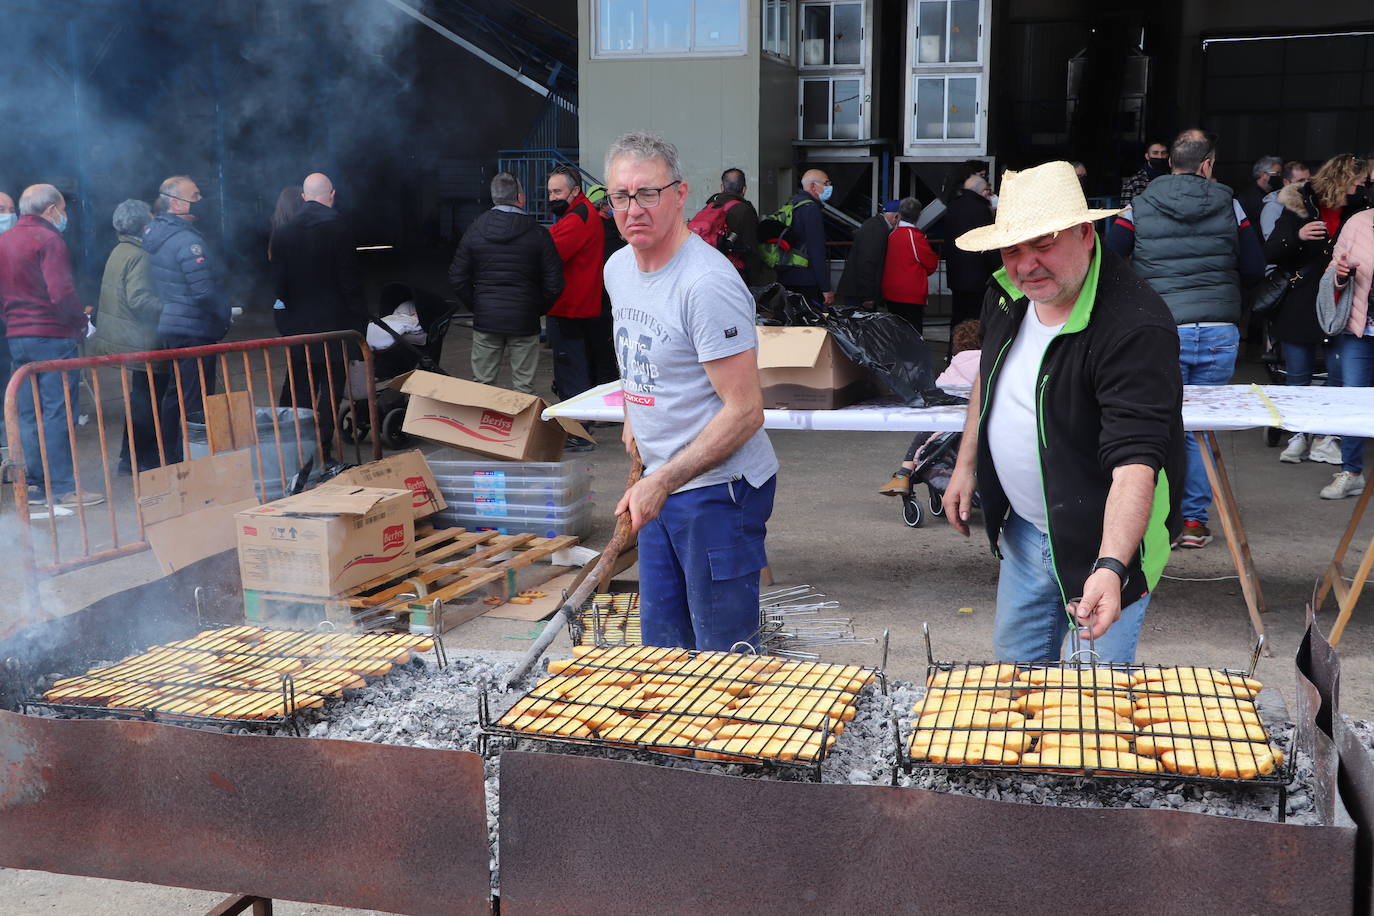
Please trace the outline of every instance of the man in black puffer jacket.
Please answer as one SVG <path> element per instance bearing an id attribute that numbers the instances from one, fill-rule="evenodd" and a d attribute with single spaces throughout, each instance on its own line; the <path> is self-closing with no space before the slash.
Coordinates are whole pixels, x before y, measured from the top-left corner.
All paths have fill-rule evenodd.
<path id="1" fill-rule="evenodd" d="M 450 268 L 449 279 L 457 296 L 473 313 L 472 371 L 475 382 L 492 385 L 497 379 L 503 352 L 510 351 L 512 389 L 531 394 L 538 362 L 540 318 L 555 304 L 564 287 L 563 264 L 549 232 L 525 211 L 526 197 L 518 179 L 508 172 L 499 172 L 491 181 L 493 208 L 477 218 L 463 236 Z"/>
<path id="2" fill-rule="evenodd" d="M 175 349 L 219 343 L 229 329 L 230 307 L 217 286 L 204 239 L 194 227 L 202 197 L 196 183 L 186 176 L 173 176 L 163 181 L 153 208 L 156 215 L 144 238 L 144 249 L 149 253 L 152 282 L 163 306 L 158 325 L 159 346 L 164 349 Z M 213 394 L 215 387 L 215 359 L 209 357 L 178 360 L 171 369 L 171 379 L 159 408 L 168 464 L 182 461 L 181 428 L 183 409 L 187 416 L 203 415 L 202 394 Z M 202 373 L 206 391 L 200 390 Z"/>

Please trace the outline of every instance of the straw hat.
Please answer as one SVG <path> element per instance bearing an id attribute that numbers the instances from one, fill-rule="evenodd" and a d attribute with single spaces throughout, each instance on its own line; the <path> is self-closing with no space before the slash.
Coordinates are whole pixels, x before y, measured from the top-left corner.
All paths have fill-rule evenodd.
<path id="1" fill-rule="evenodd" d="M 968 231 L 955 240 L 957 247 L 966 251 L 984 251 L 1007 247 L 1086 222 L 1090 222 L 1120 213 L 1119 209 L 1089 209 L 1073 166 L 1065 161 L 1054 161 L 1019 172 L 1009 171 L 1004 173 L 995 223 Z"/>

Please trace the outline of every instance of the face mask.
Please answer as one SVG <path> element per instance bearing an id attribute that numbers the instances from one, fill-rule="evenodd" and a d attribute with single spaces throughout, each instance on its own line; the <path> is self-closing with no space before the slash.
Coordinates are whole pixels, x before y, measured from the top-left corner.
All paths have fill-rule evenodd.
<path id="1" fill-rule="evenodd" d="M 1169 172 L 1168 160 L 1166 159 L 1153 159 L 1148 161 L 1149 168 L 1155 176 L 1159 176 Z"/>
<path id="2" fill-rule="evenodd" d="M 13 213 L 0 214 L 0 233 L 7 231 L 15 225 L 17 221 L 17 215 Z"/>
<path id="3" fill-rule="evenodd" d="M 822 190 L 820 194 L 820 201 L 827 201 L 831 198 L 833 190 L 832 186 L 826 185 Z"/>
<path id="4" fill-rule="evenodd" d="M 55 225 L 55 227 L 59 233 L 65 232 L 68 225 L 68 218 L 66 213 L 64 211 L 61 216 L 59 221 Z"/>
<path id="5" fill-rule="evenodd" d="M 561 218 L 569 211 L 570 204 L 567 199 L 550 201 L 549 208 L 556 218 Z"/>
<path id="6" fill-rule="evenodd" d="M 999 195 L 993 194 L 989 199 L 990 207 L 995 210 L 998 207 Z"/>

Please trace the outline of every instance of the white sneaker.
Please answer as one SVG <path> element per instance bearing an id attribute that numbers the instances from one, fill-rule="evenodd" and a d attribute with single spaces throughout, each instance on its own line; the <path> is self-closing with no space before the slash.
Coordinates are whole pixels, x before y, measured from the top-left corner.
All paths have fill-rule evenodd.
<path id="1" fill-rule="evenodd" d="M 1313 441 L 1307 460 L 1337 465 L 1342 464 L 1339 438 L 1334 436 L 1325 436 Z"/>
<path id="2" fill-rule="evenodd" d="M 1280 462 L 1300 464 L 1308 452 L 1309 444 L 1308 435 L 1299 432 L 1291 437 L 1288 444 L 1279 457 Z"/>
<path id="3" fill-rule="evenodd" d="M 1361 494 L 1365 486 L 1365 480 L 1362 475 L 1341 471 L 1333 475 L 1333 481 L 1320 491 L 1320 497 L 1324 499 L 1340 499 Z"/>

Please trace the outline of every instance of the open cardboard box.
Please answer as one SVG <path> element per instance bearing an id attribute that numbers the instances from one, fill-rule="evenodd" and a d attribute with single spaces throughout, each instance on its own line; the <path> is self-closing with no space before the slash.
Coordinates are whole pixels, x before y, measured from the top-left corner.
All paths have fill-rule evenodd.
<path id="1" fill-rule="evenodd" d="M 592 438 L 577 421 L 562 418 L 547 422 L 540 417 L 548 403 L 536 396 L 425 371 L 409 373 L 401 389 L 409 398 L 403 429 L 405 433 L 480 454 L 512 461 L 554 462 L 561 459 L 567 435 Z"/>
<path id="2" fill-rule="evenodd" d="M 139 511 L 144 527 L 145 537 L 165 576 L 202 559 L 235 548 L 234 514 L 258 505 L 251 462 L 252 451 L 244 449 L 190 460 L 141 472 L 139 476 Z"/>
<path id="3" fill-rule="evenodd" d="M 446 508 L 447 504 L 424 456 L 418 449 L 412 449 L 345 470 L 331 479 L 332 483 L 364 487 L 408 490 L 411 494 L 411 504 L 413 519 L 418 520 Z"/>
<path id="4" fill-rule="evenodd" d="M 308 596 L 328 597 L 415 562 L 414 525 L 410 490 L 370 488 L 328 482 L 309 491 L 239 512 L 235 519 L 243 588 Z"/>
<path id="5" fill-rule="evenodd" d="M 759 327 L 757 355 L 765 409 L 836 409 L 855 403 L 867 395 L 871 389 L 868 374 L 846 357 L 827 330 L 815 327 Z"/>

